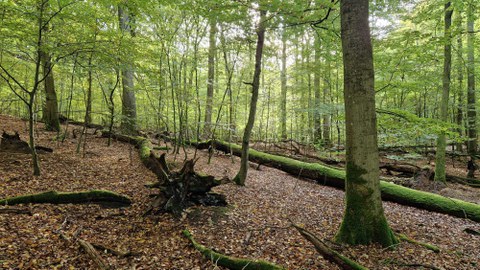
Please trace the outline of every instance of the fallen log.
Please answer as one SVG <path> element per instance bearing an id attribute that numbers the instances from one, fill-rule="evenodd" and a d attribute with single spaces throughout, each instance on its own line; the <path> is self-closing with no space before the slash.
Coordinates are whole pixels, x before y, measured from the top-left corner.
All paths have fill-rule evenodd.
<path id="1" fill-rule="evenodd" d="M 82 203 L 93 203 L 108 206 L 128 206 L 131 204 L 131 200 L 127 196 L 104 190 L 90 190 L 92 191 L 74 192 L 65 192 L 49 191 L 41 193 L 24 195 L 2 199 L 0 201 L 0 205 L 7 205 L 44 203 L 57 204 L 64 204 L 73 203 L 77 204 Z"/>
<path id="2" fill-rule="evenodd" d="M 369 270 L 365 267 L 334 250 L 329 247 L 321 240 L 313 234 L 305 229 L 297 225 L 293 224 L 291 225 L 307 240 L 314 245 L 315 249 L 327 260 L 331 262 L 336 264 L 344 270 Z"/>
<path id="3" fill-rule="evenodd" d="M 99 269 L 103 270 L 107 270 L 111 269 L 109 265 L 101 256 L 90 243 L 86 241 L 81 239 L 77 239 L 77 241 L 79 245 L 85 252 L 94 262 L 98 267 Z M 70 244 L 73 242 L 71 238 L 67 236 L 59 230 L 60 237 Z"/>
<path id="4" fill-rule="evenodd" d="M 29 210 L 14 208 L 0 208 L 0 214 L 21 214 L 32 215 L 32 212 Z"/>
<path id="5" fill-rule="evenodd" d="M 111 268 L 110 267 L 106 261 L 101 257 L 92 245 L 88 242 L 84 240 L 80 239 L 77 240 L 79 244 L 82 248 L 89 256 L 101 270 L 108 270 Z"/>
<path id="6" fill-rule="evenodd" d="M 256 260 L 237 258 L 229 256 L 216 252 L 211 249 L 209 249 L 202 245 L 196 242 L 191 234 L 188 230 L 184 230 L 183 234 L 192 244 L 196 249 L 202 253 L 204 257 L 210 260 L 217 265 L 225 267 L 232 270 L 284 270 L 285 268 L 276 265 L 262 260 Z"/>
<path id="7" fill-rule="evenodd" d="M 384 181 L 380 181 L 380 186 L 382 195 L 382 199 L 406 205 L 463 218 L 467 218 L 475 221 L 480 222 L 480 205 L 446 197 L 436 194 L 412 189 Z M 268 154 L 253 149 L 249 151 L 249 160 L 263 165 L 276 168 L 296 176 L 311 179 L 316 181 L 320 184 L 337 188 L 344 189 L 345 185 L 345 171 L 328 166 L 315 163 L 308 163 Z M 240 155 L 241 147 L 237 145 L 219 141 L 214 141 L 215 148 L 228 154 L 231 150 L 234 155 Z M 212 141 L 193 144 L 200 149 L 208 149 L 208 145 L 212 144 Z"/>

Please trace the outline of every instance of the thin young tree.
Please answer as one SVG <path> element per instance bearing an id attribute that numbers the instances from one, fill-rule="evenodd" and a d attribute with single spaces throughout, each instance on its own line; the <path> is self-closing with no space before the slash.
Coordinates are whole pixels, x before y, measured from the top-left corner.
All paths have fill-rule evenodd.
<path id="1" fill-rule="evenodd" d="M 336 236 L 336 241 L 351 244 L 368 244 L 374 242 L 387 246 L 395 244 L 397 240 L 389 226 L 384 213 L 380 193 L 378 148 L 377 143 L 377 131 L 375 102 L 373 55 L 369 27 L 369 0 L 341 0 L 341 33 L 344 67 L 344 91 L 346 126 L 346 182 L 345 209 L 343 221 Z"/>
<path id="2" fill-rule="evenodd" d="M 248 168 L 248 160 L 249 142 L 255 119 L 260 84 L 260 80 L 262 61 L 264 43 L 266 28 L 265 23 L 266 11 L 260 8 L 260 17 L 256 32 L 257 34 L 257 40 L 255 56 L 255 68 L 253 78 L 253 80 L 251 84 L 252 88 L 252 96 L 250 102 L 250 108 L 248 120 L 245 128 L 244 133 L 242 140 L 242 145 L 241 160 L 240 169 L 234 180 L 237 185 L 245 185 L 245 181 L 247 176 Z"/>

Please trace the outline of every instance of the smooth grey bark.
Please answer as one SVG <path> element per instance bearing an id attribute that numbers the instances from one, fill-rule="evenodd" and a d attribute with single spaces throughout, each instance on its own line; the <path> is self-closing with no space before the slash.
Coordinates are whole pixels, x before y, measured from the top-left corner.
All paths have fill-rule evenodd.
<path id="1" fill-rule="evenodd" d="M 453 10 L 451 6 L 451 2 L 447 2 L 445 5 L 444 24 L 445 22 L 444 29 L 445 40 L 444 49 L 444 55 L 443 86 L 442 97 L 440 105 L 440 120 L 446 122 L 448 119 L 448 105 L 450 88 L 451 78 L 451 60 L 452 56 L 451 49 L 451 30 L 452 16 Z M 445 132 L 441 132 L 438 136 L 436 150 L 435 169 L 434 181 L 446 182 L 445 158 L 446 152 L 446 136 Z"/>
<path id="2" fill-rule="evenodd" d="M 324 78 L 325 83 L 323 89 L 323 103 L 326 104 L 328 103 L 331 90 L 331 65 L 330 56 L 326 57 L 325 67 L 326 65 L 325 72 L 325 80 Z M 331 115 L 329 113 L 325 112 L 324 111 L 323 118 L 323 146 L 326 147 L 331 147 L 330 130 L 331 123 L 330 119 Z"/>
<path id="3" fill-rule="evenodd" d="M 286 47 L 287 37 L 284 28 L 282 35 L 282 43 L 281 66 L 281 89 L 280 112 L 280 122 L 281 128 L 280 133 L 282 141 L 283 140 L 287 139 L 287 131 L 286 127 L 287 117 L 286 106 L 287 100 L 286 102 L 287 96 L 287 78 L 286 74 L 287 70 L 286 63 L 287 56 L 286 51 Z"/>
<path id="4" fill-rule="evenodd" d="M 346 126 L 346 189 L 344 218 L 336 237 L 336 241 L 352 244 L 368 244 L 374 242 L 380 243 L 384 246 L 390 246 L 398 242 L 389 226 L 383 211 L 380 189 L 379 172 L 378 168 L 379 162 L 377 140 L 377 129 L 375 107 L 374 75 L 373 56 L 368 18 L 369 12 L 369 0 L 341 0 L 341 32 L 344 67 L 344 91 Z"/>
<path id="5" fill-rule="evenodd" d="M 211 126 L 212 118 L 213 102 L 214 90 L 215 68 L 216 42 L 215 38 L 217 30 L 216 21 L 213 17 L 210 20 L 209 42 L 208 57 L 208 74 L 207 87 L 206 108 L 205 112 L 204 137 L 211 137 Z"/>
<path id="6" fill-rule="evenodd" d="M 260 9 L 260 20 L 257 29 L 257 40 L 255 58 L 255 67 L 253 79 L 252 84 L 252 95 L 250 103 L 250 108 L 248 120 L 245 128 L 244 133 L 242 140 L 242 149 L 240 169 L 234 180 L 237 185 L 245 185 L 245 181 L 247 176 L 248 168 L 248 160 L 249 142 L 255 119 L 257 103 L 258 99 L 260 83 L 260 76 L 261 74 L 262 60 L 264 43 L 266 27 L 265 24 L 266 11 Z"/>
<path id="7" fill-rule="evenodd" d="M 463 127 L 463 120 L 464 98 L 464 92 L 463 83 L 464 79 L 463 72 L 464 71 L 463 64 L 463 42 L 462 35 L 459 34 L 457 37 L 457 84 L 458 82 L 457 89 L 458 96 L 457 99 L 457 109 L 456 120 L 458 127 L 457 131 L 461 137 L 464 132 Z M 461 31 L 462 27 L 462 13 L 458 12 L 457 13 L 456 27 Z M 462 152 L 463 150 L 463 145 L 461 142 L 456 144 L 456 150 Z"/>
<path id="8" fill-rule="evenodd" d="M 476 89 L 475 82 L 475 68 L 474 39 L 475 38 L 474 27 L 475 20 L 474 15 L 474 6 L 473 1 L 469 1 L 467 9 L 467 76 L 467 86 L 468 90 L 467 95 L 467 105 L 468 147 L 468 152 L 472 155 L 477 152 L 477 144 L 476 109 L 476 97 L 475 93 Z"/>
<path id="9" fill-rule="evenodd" d="M 136 104 L 136 100 L 134 84 L 134 73 L 133 68 L 131 63 L 125 59 L 121 59 L 123 60 L 123 64 L 121 68 L 122 94 L 122 110 L 121 129 L 123 133 L 128 134 L 135 134 L 137 129 Z M 127 9 L 119 5 L 118 8 L 118 16 L 120 29 L 123 34 L 128 34 L 132 37 L 136 36 L 135 35 L 135 31 L 132 24 L 133 22 L 132 18 L 129 14 Z"/>
<path id="10" fill-rule="evenodd" d="M 314 98 L 315 102 L 314 121 L 314 143 L 320 143 L 322 138 L 321 119 L 320 109 L 321 97 L 321 88 L 320 84 L 321 78 L 320 62 L 321 60 L 320 56 L 321 52 L 320 43 L 320 37 L 318 33 L 315 35 L 314 54 L 315 63 L 316 67 L 314 73 Z"/>

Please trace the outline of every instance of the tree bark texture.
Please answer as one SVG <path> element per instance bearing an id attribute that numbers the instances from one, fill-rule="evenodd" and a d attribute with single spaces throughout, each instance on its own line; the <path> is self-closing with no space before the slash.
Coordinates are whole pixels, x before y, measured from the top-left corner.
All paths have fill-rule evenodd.
<path id="1" fill-rule="evenodd" d="M 42 52 L 43 74 L 44 78 L 45 99 L 45 103 L 43 107 L 43 113 L 42 117 L 45 124 L 45 129 L 51 131 L 59 131 L 60 127 L 58 109 L 58 103 L 55 88 L 53 70 L 52 71 L 53 66 L 51 62 L 51 58 L 48 53 Z"/>
<path id="2" fill-rule="evenodd" d="M 445 34 L 444 57 L 443 85 L 442 98 L 440 106 L 440 120 L 446 122 L 448 119 L 448 104 L 450 88 L 451 76 L 451 23 L 453 10 L 451 8 L 451 2 L 445 3 L 445 11 L 444 20 L 445 24 L 444 29 Z M 437 144 L 435 164 L 435 181 L 445 182 L 446 180 L 445 162 L 446 150 L 446 136 L 445 132 L 441 132 L 438 136 L 437 140 Z"/>
<path id="3" fill-rule="evenodd" d="M 397 241 L 387 222 L 383 209 L 380 190 L 376 119 L 373 58 L 368 17 L 369 11 L 369 0 L 342 0 L 341 5 L 341 29 L 344 69 L 344 93 L 346 120 L 346 182 L 345 211 L 343 220 L 336 237 L 336 241 L 352 244 L 368 244 L 374 242 L 380 243 L 384 246 L 390 246 Z"/>
<path id="4" fill-rule="evenodd" d="M 205 114 L 204 135 L 207 139 L 211 136 L 211 132 L 213 104 L 214 89 L 215 71 L 215 66 L 216 44 L 216 40 L 215 38 L 217 30 L 216 21 L 213 17 L 210 20 L 209 44 L 208 57 L 208 73 L 207 90 L 206 105 Z"/>
<path id="5" fill-rule="evenodd" d="M 132 65 L 128 59 L 122 59 L 124 63 L 123 64 L 121 69 L 122 81 L 123 92 L 122 93 L 122 112 L 121 129 L 123 133 L 130 134 L 135 134 L 136 130 L 136 98 L 134 88 L 134 73 Z M 132 20 L 131 15 L 128 14 L 128 10 L 121 6 L 118 6 L 118 10 L 119 24 L 122 33 L 130 34 L 130 36 L 134 37 L 134 30 L 132 24 Z"/>
<path id="6" fill-rule="evenodd" d="M 477 149 L 476 105 L 475 84 L 475 66 L 474 43 L 475 34 L 474 31 L 474 24 L 475 20 L 474 15 L 474 6 L 473 1 L 469 1 L 467 9 L 467 75 L 467 89 L 468 87 L 467 98 L 468 102 L 467 106 L 468 146 L 468 152 L 472 155 L 476 153 Z"/>

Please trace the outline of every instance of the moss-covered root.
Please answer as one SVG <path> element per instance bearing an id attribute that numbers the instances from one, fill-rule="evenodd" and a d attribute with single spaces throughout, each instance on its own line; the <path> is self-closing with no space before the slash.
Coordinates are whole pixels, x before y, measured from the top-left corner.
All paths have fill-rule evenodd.
<path id="1" fill-rule="evenodd" d="M 426 248 L 427 249 L 434 251 L 435 253 L 439 253 L 440 252 L 440 248 L 434 245 L 427 243 L 417 241 L 408 237 L 404 234 L 394 234 L 396 235 L 398 239 L 414 244 L 422 246 Z"/>
<path id="2" fill-rule="evenodd" d="M 330 248 L 322 241 L 313 234 L 305 229 L 297 225 L 293 224 L 291 225 L 307 240 L 312 243 L 317 251 L 326 259 L 336 264 L 340 267 L 345 270 L 369 270 L 365 267 L 334 250 Z"/>
<path id="3" fill-rule="evenodd" d="M 196 242 L 191 234 L 187 229 L 183 231 L 184 236 L 188 238 L 196 249 L 200 251 L 206 258 L 211 260 L 217 264 L 217 265 L 225 267 L 232 270 L 279 270 L 286 269 L 281 267 L 262 260 L 253 260 L 237 258 L 232 257 L 224 255 L 207 248 L 204 246 Z"/>
<path id="4" fill-rule="evenodd" d="M 64 192 L 50 191 L 41 193 L 17 196 L 0 200 L 0 205 L 10 205 L 34 203 L 48 203 L 55 204 L 78 203 L 94 203 L 119 206 L 127 206 L 131 204 L 131 200 L 127 196 L 104 190 L 90 190 L 92 191 L 74 192 Z"/>

